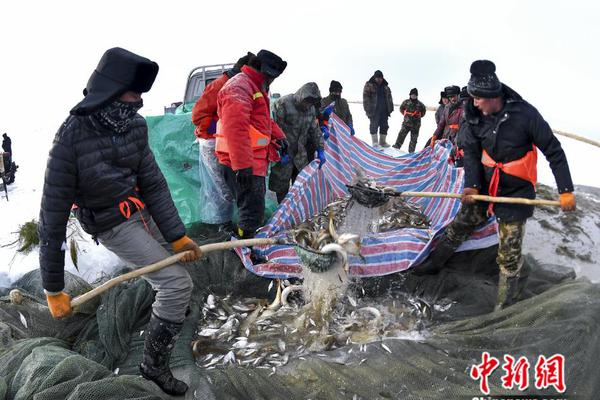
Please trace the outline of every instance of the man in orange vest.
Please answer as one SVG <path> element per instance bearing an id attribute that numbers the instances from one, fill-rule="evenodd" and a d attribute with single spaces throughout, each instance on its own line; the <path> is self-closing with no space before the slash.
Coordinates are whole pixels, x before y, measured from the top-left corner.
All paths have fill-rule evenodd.
<path id="1" fill-rule="evenodd" d="M 412 154 L 415 150 L 421 124 L 421 119 L 426 113 L 426 108 L 424 104 L 418 100 L 418 88 L 412 88 L 409 93 L 409 99 L 404 100 L 400 107 L 400 112 L 404 117 L 400 132 L 393 147 L 399 149 L 400 149 L 408 133 L 411 134 L 408 152 Z"/>
<path id="2" fill-rule="evenodd" d="M 470 96 L 465 107 L 465 122 L 461 128 L 461 139 L 464 150 L 464 166 L 465 178 L 461 209 L 455 219 L 447 228 L 436 248 L 425 262 L 415 268 L 415 273 L 434 273 L 438 271 L 463 241 L 469 237 L 475 228 L 487 222 L 489 216 L 495 214 L 499 224 L 499 247 L 496 261 L 500 269 L 496 309 L 501 309 L 515 302 L 523 287 L 527 276 L 521 275 L 522 261 L 521 250 L 526 220 L 533 215 L 533 206 L 513 204 L 488 204 L 475 202 L 470 195 L 482 194 L 510 197 L 535 198 L 537 149 L 541 150 L 548 161 L 553 172 L 560 197 L 562 211 L 573 211 L 575 207 L 574 190 L 567 159 L 559 141 L 554 135 L 550 127 L 537 110 L 507 85 L 501 83 L 495 73 L 495 65 L 489 60 L 478 60 L 471 65 L 471 76 L 467 88 Z"/>
<path id="3" fill-rule="evenodd" d="M 230 79 L 219 92 L 217 97 L 219 122 L 217 126 L 215 150 L 219 162 L 226 167 L 225 172 L 226 181 L 235 196 L 239 214 L 238 238 L 249 238 L 254 236 L 255 231 L 263 224 L 266 186 L 265 179 L 270 162 L 280 161 L 278 149 L 286 137 L 276 123 L 271 119 L 268 93 L 270 84 L 284 71 L 287 65 L 278 55 L 266 50 L 262 50 L 254 57 L 250 57 L 248 64 L 242 67 L 241 72 Z"/>

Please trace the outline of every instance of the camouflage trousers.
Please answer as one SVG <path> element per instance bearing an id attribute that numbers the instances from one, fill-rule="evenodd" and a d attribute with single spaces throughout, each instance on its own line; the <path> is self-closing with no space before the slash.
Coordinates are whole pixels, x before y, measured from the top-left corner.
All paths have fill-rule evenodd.
<path id="1" fill-rule="evenodd" d="M 525 232 L 525 225 L 526 221 L 521 221 L 507 222 L 499 221 L 498 235 L 499 237 L 499 246 L 496 260 L 502 274 L 508 277 L 512 277 L 519 276 L 523 264 L 521 252 L 523 239 Z M 463 205 L 455 218 L 446 229 L 445 234 L 447 240 L 457 247 L 463 242 L 468 239 L 473 231 L 488 220 L 487 213 L 487 203 L 477 203 L 473 205 Z"/>
<path id="2" fill-rule="evenodd" d="M 416 146 L 420 128 L 420 123 L 415 125 L 403 123 L 398 135 L 395 145 L 396 147 L 401 148 L 408 133 L 410 133 L 409 153 L 414 153 Z"/>

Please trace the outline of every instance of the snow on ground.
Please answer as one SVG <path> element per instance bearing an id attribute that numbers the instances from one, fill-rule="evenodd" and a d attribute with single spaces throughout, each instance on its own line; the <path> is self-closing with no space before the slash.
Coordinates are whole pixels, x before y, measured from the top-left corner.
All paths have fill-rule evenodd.
<path id="1" fill-rule="evenodd" d="M 13 242 L 16 238 L 15 233 L 21 224 L 38 217 L 45 167 L 49 150 L 56 127 L 50 129 L 29 131 L 9 132 L 13 142 L 13 149 L 16 162 L 19 166 L 15 183 L 9 186 L 9 202 L 0 194 L 0 246 Z M 596 173 L 589 168 L 589 160 L 600 157 L 600 149 L 568 138 L 560 138 L 569 160 L 573 177 L 576 184 L 599 187 L 600 183 Z M 105 271 L 109 272 L 115 267 L 123 264 L 118 257 L 103 247 L 92 242 L 88 235 L 83 234 L 88 239 L 80 244 L 80 253 L 78 259 L 79 274 L 89 281 L 93 281 Z M 6 286 L 27 271 L 38 268 L 38 254 L 36 250 L 27 255 L 16 253 L 16 246 L 0 247 L 0 250 L 0 286 Z M 564 237 L 556 234 L 551 240 L 547 239 L 548 232 L 538 229 L 537 222 L 528 225 L 525 249 L 533 248 L 534 254 L 540 257 L 551 255 L 553 262 L 567 263 L 570 259 L 563 256 L 557 256 L 553 250 Z M 579 270 L 587 271 L 586 275 L 600 277 L 600 273 L 593 272 L 598 268 L 600 241 L 600 226 L 591 221 L 585 227 L 590 240 L 582 239 L 579 250 L 582 254 L 592 245 L 592 263 L 583 263 Z M 350 104 L 356 131 L 359 138 L 370 144 L 370 138 L 368 128 L 369 122 L 360 104 Z M 422 148 L 435 129 L 434 113 L 429 111 L 423 121 L 417 146 L 418 150 Z M 401 116 L 396 108 L 389 121 L 388 143 L 394 143 L 401 126 Z M 539 166 L 539 181 L 554 187 L 554 180 L 545 158 L 540 156 Z M 77 273 L 69 257 L 66 259 L 66 270 Z M 388 154 L 397 155 L 402 153 L 391 147 L 385 150 Z M 407 150 L 409 141 L 407 136 L 402 150 Z"/>

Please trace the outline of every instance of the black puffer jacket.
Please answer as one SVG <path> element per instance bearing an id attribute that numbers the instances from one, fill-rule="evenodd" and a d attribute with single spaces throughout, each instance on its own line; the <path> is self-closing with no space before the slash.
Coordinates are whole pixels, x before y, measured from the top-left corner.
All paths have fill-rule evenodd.
<path id="1" fill-rule="evenodd" d="M 479 189 L 481 193 L 487 193 L 494 168 L 482 166 L 481 159 L 483 148 L 497 162 L 505 163 L 522 158 L 534 145 L 546 156 L 554 175 L 559 193 L 574 191 L 566 156 L 561 146 L 548 124 L 534 107 L 522 99 L 520 95 L 507 86 L 503 85 L 505 106 L 498 114 L 484 117 L 479 110 L 474 107 L 473 99 L 469 99 L 465 107 L 465 116 L 467 123 L 461 126 L 461 143 L 464 149 L 465 186 Z M 535 189 L 528 181 L 501 172 L 497 196 L 535 198 Z M 533 215 L 533 206 L 500 204 L 496 204 L 493 209 L 498 219 L 508 222 L 525 220 Z"/>
<path id="2" fill-rule="evenodd" d="M 119 204 L 130 196 L 135 196 L 144 202 L 166 241 L 171 242 L 184 236 L 185 229 L 172 200 L 165 180 L 148 145 L 146 121 L 140 115 L 136 115 L 130 130 L 122 135 L 102 127 L 92 116 L 70 116 L 63 124 L 57 133 L 51 148 L 46 171 L 39 223 L 40 251 L 40 263 L 44 289 L 55 292 L 62 290 L 64 285 L 64 246 L 66 225 L 72 205 L 77 204 L 76 215 L 85 231 L 93 235 L 107 230 L 127 220 L 120 211 Z M 136 211 L 135 205 L 130 202 L 129 207 L 132 212 Z"/>

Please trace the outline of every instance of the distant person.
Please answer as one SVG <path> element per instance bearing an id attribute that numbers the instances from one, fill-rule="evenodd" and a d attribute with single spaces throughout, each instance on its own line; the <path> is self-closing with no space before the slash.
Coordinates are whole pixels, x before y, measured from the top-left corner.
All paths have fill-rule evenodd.
<path id="1" fill-rule="evenodd" d="M 5 154 L 3 156 L 3 160 L 4 168 L 6 172 L 10 171 L 12 162 L 12 143 L 11 138 L 6 134 L 8 133 L 3 133 L 3 135 L 2 148 Z"/>
<path id="2" fill-rule="evenodd" d="M 241 73 L 234 76 L 225 84 L 218 94 L 218 110 L 219 124 L 216 136 L 216 154 L 219 162 L 225 166 L 226 182 L 235 196 L 239 215 L 237 238 L 244 239 L 254 237 L 257 229 L 262 226 L 264 217 L 266 186 L 265 178 L 267 174 L 270 162 L 280 161 L 278 150 L 284 142 L 285 136 L 277 124 L 271 119 L 270 104 L 268 93 L 270 85 L 285 69 L 288 64 L 277 55 L 267 50 L 262 50 L 254 57 L 250 57 L 248 64 L 241 68 Z"/>
<path id="3" fill-rule="evenodd" d="M 463 107 L 459 100 L 460 88 L 459 86 L 454 85 L 446 87 L 444 91 L 448 97 L 449 102 L 444 108 L 443 114 L 441 119 L 437 126 L 430 143 L 433 144 L 438 140 L 447 139 L 454 143 L 459 127 L 460 120 L 463 112 Z"/>
<path id="4" fill-rule="evenodd" d="M 73 204 L 77 206 L 75 214 L 84 230 L 110 250 L 129 263 L 139 266 L 155 263 L 168 257 L 173 253 L 185 252 L 181 262 L 195 261 L 202 255 L 198 245 L 188 237 L 170 194 L 166 181 L 157 164 L 148 143 L 148 131 L 145 119 L 136 112 L 144 105 L 141 95 L 151 89 L 159 68 L 155 62 L 121 48 L 113 48 L 106 51 L 84 89 L 84 99 L 74 107 L 56 134 L 49 156 L 45 176 L 39 221 L 40 263 L 42 281 L 51 315 L 57 319 L 71 314 L 70 296 L 64 292 L 64 264 L 67 221 Z M 170 354 L 182 328 L 193 287 L 192 279 L 180 262 L 169 267 L 143 276 L 156 292 L 148 325 L 140 369 L 142 376 L 153 381 L 167 394 L 182 395 L 189 389 L 185 383 L 174 378 L 169 367 Z"/>
<path id="5" fill-rule="evenodd" d="M 343 88 L 340 82 L 332 80 L 329 87 L 329 95 L 321 100 L 321 108 L 325 108 L 335 101 L 335 105 L 333 111 L 350 129 L 351 136 L 355 134 L 353 126 L 353 122 L 352 115 L 350 111 L 348 103 L 345 99 L 341 97 L 342 90 Z"/>
<path id="6" fill-rule="evenodd" d="M 448 103 L 449 101 L 445 91 L 441 91 L 440 94 L 440 99 L 438 103 L 439 105 L 436 111 L 435 115 L 435 119 L 436 125 L 439 124 L 440 121 L 443 115 L 444 109 L 444 108 Z"/>
<path id="7" fill-rule="evenodd" d="M 459 129 L 456 135 L 455 141 L 450 158 L 450 160 L 454 165 L 454 166 L 459 168 L 464 166 L 464 152 L 463 148 L 464 138 L 463 126 L 466 122 L 464 115 L 464 109 L 468 102 L 469 97 L 467 86 L 464 86 L 461 90 L 459 94 L 459 101 L 463 109 L 463 113 L 461 118 L 459 122 Z"/>
<path id="8" fill-rule="evenodd" d="M 402 125 L 396 141 L 393 147 L 400 149 L 403 144 L 406 137 L 409 132 L 411 134 L 408 152 L 412 154 L 415 150 L 418 138 L 422 118 L 426 113 L 426 108 L 424 104 L 418 100 L 418 92 L 417 88 L 412 88 L 409 93 L 409 99 L 407 99 L 400 105 L 400 112 L 404 117 Z"/>
<path id="9" fill-rule="evenodd" d="M 517 300 L 527 277 L 520 274 L 523 265 L 522 252 L 525 223 L 533 214 L 534 207 L 529 205 L 475 202 L 469 195 L 486 194 L 493 196 L 516 197 L 535 199 L 536 195 L 535 189 L 537 174 L 537 149 L 541 150 L 550 164 L 560 195 L 560 204 L 563 211 L 573 211 L 576 205 L 573 185 L 566 156 L 560 143 L 538 111 L 507 85 L 501 83 L 495 72 L 495 65 L 489 60 L 480 60 L 472 63 L 470 70 L 471 76 L 467 86 L 469 96 L 465 109 L 466 121 L 463 126 L 464 140 L 464 186 L 461 208 L 455 218 L 446 229 L 436 247 L 425 262 L 414 269 L 418 273 L 437 273 L 462 242 L 466 240 L 477 227 L 487 222 L 489 215 L 495 214 L 499 225 L 499 246 L 496 260 L 500 270 L 496 306 L 497 310 L 513 304 Z"/>
<path id="10" fill-rule="evenodd" d="M 315 148 L 320 163 L 319 168 L 325 163 L 324 142 L 324 137 L 317 121 L 317 110 L 321 103 L 321 97 L 319 89 L 316 83 L 310 82 L 305 84 L 294 93 L 281 97 L 274 105 L 274 119 L 284 132 L 287 142 L 289 158 L 289 162 L 281 161 L 272 166 L 269 181 L 269 189 L 276 193 L 278 202 L 282 202 L 289 190 L 290 185 L 294 182 L 299 173 L 315 156 L 309 153 Z"/>
<path id="11" fill-rule="evenodd" d="M 391 90 L 381 71 L 377 70 L 371 78 L 365 83 L 363 91 L 363 107 L 370 121 L 370 131 L 372 142 L 372 146 L 391 147 L 386 141 L 387 132 L 389 127 L 388 120 L 394 108 Z M 379 130 L 379 142 L 377 139 L 378 128 Z"/>
<path id="12" fill-rule="evenodd" d="M 201 190 L 208 190 L 209 186 L 215 190 L 210 193 L 204 193 L 203 198 L 211 204 L 203 206 L 214 209 L 215 216 L 214 222 L 220 225 L 219 230 L 232 234 L 236 233 L 232 221 L 234 195 L 225 182 L 225 170 L 223 165 L 219 163 L 215 153 L 216 129 L 218 118 L 217 107 L 217 94 L 229 79 L 241 72 L 241 68 L 248 63 L 250 57 L 255 57 L 253 53 L 248 52 L 245 56 L 241 57 L 231 69 L 225 72 L 218 78 L 209 83 L 192 109 L 192 121 L 196 127 L 194 132 L 200 143 L 200 153 L 201 161 L 204 165 L 213 182 L 206 185 L 202 185 Z"/>

